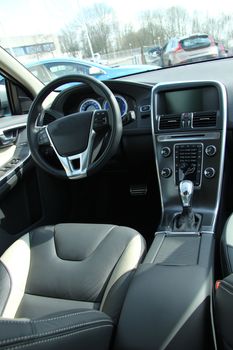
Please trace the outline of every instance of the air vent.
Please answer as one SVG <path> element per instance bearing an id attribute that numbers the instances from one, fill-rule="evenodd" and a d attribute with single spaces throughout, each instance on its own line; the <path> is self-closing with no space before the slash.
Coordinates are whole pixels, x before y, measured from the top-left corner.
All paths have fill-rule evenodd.
<path id="1" fill-rule="evenodd" d="M 159 129 L 162 130 L 175 129 L 179 129 L 180 127 L 181 119 L 181 115 L 175 114 L 171 115 L 161 115 L 159 119 Z"/>
<path id="2" fill-rule="evenodd" d="M 216 121 L 217 113 L 215 112 L 197 112 L 193 113 L 193 128 L 203 128 L 207 127 L 207 128 L 216 126 Z"/>

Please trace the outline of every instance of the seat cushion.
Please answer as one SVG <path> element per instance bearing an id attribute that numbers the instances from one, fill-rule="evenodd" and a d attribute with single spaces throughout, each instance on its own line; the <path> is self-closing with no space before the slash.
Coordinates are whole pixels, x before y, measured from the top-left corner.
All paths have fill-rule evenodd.
<path id="1" fill-rule="evenodd" d="M 46 318 L 13 320 L 5 319 L 0 319 L 0 326 L 1 330 L 0 335 L 0 349 L 24 349 L 31 350 L 36 349 L 47 350 L 72 349 L 93 350 L 91 349 L 105 350 L 109 349 L 110 342 L 113 328 L 113 321 L 106 315 L 99 311 L 87 310 L 84 309 L 80 310 L 73 310 L 70 312 L 50 314 Z"/>
<path id="2" fill-rule="evenodd" d="M 2 308 L 2 316 L 7 317 L 42 317 L 53 312 L 78 308 L 101 309 L 115 320 L 118 316 L 132 273 L 140 262 L 145 252 L 145 241 L 137 231 L 129 228 L 110 225 L 80 224 L 60 224 L 55 226 L 48 226 L 37 228 L 14 243 L 4 254 L 1 259 L 2 269 L 6 283 L 1 292 L 4 296 L 5 304 Z M 11 282 L 9 292 L 9 277 Z"/>

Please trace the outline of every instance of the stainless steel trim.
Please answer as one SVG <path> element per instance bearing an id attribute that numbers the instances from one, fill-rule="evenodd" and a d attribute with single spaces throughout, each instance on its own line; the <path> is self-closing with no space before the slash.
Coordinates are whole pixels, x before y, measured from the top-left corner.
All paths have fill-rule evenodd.
<path id="1" fill-rule="evenodd" d="M 14 129 L 17 129 L 25 127 L 26 129 L 27 124 L 25 123 L 17 123 L 19 124 L 12 125 L 8 127 L 2 128 L 0 128 L 0 133 L 4 133 L 2 132 L 12 130 Z"/>
<path id="2" fill-rule="evenodd" d="M 157 113 L 158 96 L 155 92 L 158 88 L 160 85 L 159 83 L 152 88 L 151 95 L 151 119 L 152 137 L 154 149 L 154 152 L 156 164 L 157 175 L 159 188 L 161 205 L 161 222 L 162 222 L 164 215 L 164 207 L 162 195 L 162 189 L 161 184 L 159 167 L 157 153 L 156 145 L 155 128 L 154 122 L 157 117 Z"/>
<path id="3" fill-rule="evenodd" d="M 164 216 L 164 207 L 162 195 L 162 191 L 160 178 L 156 144 L 155 125 L 155 121 L 159 122 L 158 121 L 157 107 L 158 103 L 158 91 L 164 91 L 167 89 L 173 89 L 176 87 L 180 89 L 195 86 L 193 87 L 209 85 L 214 85 L 219 88 L 221 92 L 220 97 L 222 104 L 222 123 L 221 146 L 221 150 L 219 172 L 219 178 L 218 185 L 216 206 L 215 206 L 213 222 L 211 229 L 211 233 L 213 232 L 216 224 L 218 209 L 219 209 L 222 185 L 224 165 L 225 151 L 226 138 L 227 116 L 227 99 L 226 88 L 221 82 L 213 80 L 193 80 L 191 81 L 182 81 L 174 82 L 160 83 L 156 85 L 152 88 L 151 97 L 151 104 L 152 108 L 151 113 L 151 118 L 152 136 L 154 148 L 156 165 L 160 195 L 162 215 L 161 218 L 161 223 Z M 192 130 L 190 136 L 187 140 L 192 140 Z M 200 129 L 199 134 L 202 133 Z"/>
<path id="4" fill-rule="evenodd" d="M 54 144 L 53 143 L 47 127 L 47 125 L 45 129 L 51 145 L 54 151 L 62 165 L 65 171 L 68 178 L 71 179 L 78 179 L 83 178 L 87 176 L 87 169 L 90 163 L 91 157 L 91 152 L 93 145 L 94 139 L 96 134 L 93 128 L 94 119 L 95 115 L 95 110 L 92 116 L 92 117 L 92 119 L 90 129 L 88 144 L 86 150 L 83 152 L 72 156 L 66 157 L 61 156 L 56 149 Z M 80 162 L 80 168 L 78 169 L 74 169 L 72 162 L 74 160 L 79 160 Z"/>
<path id="5" fill-rule="evenodd" d="M 206 132 L 202 134 L 200 133 L 196 134 L 196 136 L 192 134 L 194 136 L 182 135 L 178 134 L 168 135 L 161 135 L 157 136 L 157 138 L 158 142 L 183 141 L 193 141 L 208 140 L 219 139 L 220 137 L 220 132 L 210 132 L 206 133 Z"/>

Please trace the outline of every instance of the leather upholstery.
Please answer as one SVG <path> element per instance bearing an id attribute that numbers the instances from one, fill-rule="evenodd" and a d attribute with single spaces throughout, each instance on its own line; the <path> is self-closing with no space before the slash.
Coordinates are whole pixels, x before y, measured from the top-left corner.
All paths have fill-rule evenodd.
<path id="1" fill-rule="evenodd" d="M 106 315 L 98 311 L 88 310 L 83 309 L 81 310 L 73 310 L 73 312 L 48 315 L 46 318 L 41 318 L 33 320 L 25 319 L 14 320 L 4 319 L 0 320 L 0 325 L 1 329 L 0 336 L 0 348 L 13 349 L 59 349 L 101 349 L 99 350 L 108 349 L 108 344 L 109 344 L 113 328 L 113 324 L 110 318 Z"/>
<path id="2" fill-rule="evenodd" d="M 117 322 L 124 298 L 134 271 L 145 254 L 145 241 L 134 229 L 109 225 L 77 224 L 61 224 L 59 225 L 42 227 L 34 230 L 17 241 L 4 253 L 0 260 L 0 276 L 2 283 L 0 290 L 2 314 L 1 324 L 0 347 L 6 345 L 13 349 L 16 343 L 18 348 L 37 349 L 79 348 L 84 349 L 107 349 L 113 328 L 113 324 Z"/>
<path id="3" fill-rule="evenodd" d="M 233 214 L 231 214 L 226 223 L 224 229 L 221 239 L 221 258 L 223 274 L 226 276 L 232 273 L 233 273 Z"/>
<path id="4" fill-rule="evenodd" d="M 217 330 L 219 333 L 219 338 L 222 342 L 223 349 L 230 350 L 228 349 L 233 349 L 233 337 L 232 333 L 233 315 L 233 274 L 231 274 L 222 281 L 221 282 L 219 287 L 216 292 L 216 302 L 215 309 Z"/>

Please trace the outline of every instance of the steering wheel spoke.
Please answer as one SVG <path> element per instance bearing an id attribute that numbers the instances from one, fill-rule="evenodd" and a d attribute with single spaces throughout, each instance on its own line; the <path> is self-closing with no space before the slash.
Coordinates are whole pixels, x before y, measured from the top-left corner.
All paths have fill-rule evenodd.
<path id="1" fill-rule="evenodd" d="M 96 132 L 91 127 L 87 148 L 82 152 L 69 156 L 63 156 L 59 154 L 50 136 L 47 127 L 46 129 L 46 133 L 50 143 L 57 157 L 65 171 L 66 175 L 69 179 L 77 179 L 82 178 L 87 176 L 87 171 L 89 166 L 91 162 L 93 146 L 96 134 Z"/>

